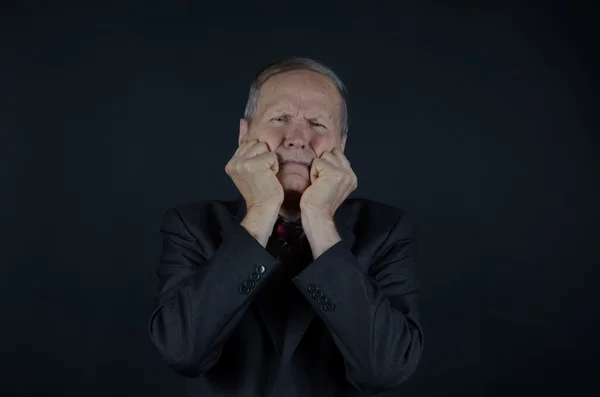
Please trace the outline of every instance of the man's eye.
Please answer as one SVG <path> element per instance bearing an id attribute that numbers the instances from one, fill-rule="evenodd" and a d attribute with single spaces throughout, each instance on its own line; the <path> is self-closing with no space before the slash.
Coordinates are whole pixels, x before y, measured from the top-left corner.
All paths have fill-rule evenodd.
<path id="1" fill-rule="evenodd" d="M 286 117 L 284 116 L 279 116 L 272 119 L 274 121 L 280 122 L 284 122 L 286 121 Z"/>
<path id="2" fill-rule="evenodd" d="M 317 127 L 324 128 L 324 125 L 314 122 L 310 122 L 310 125 L 314 127 Z"/>

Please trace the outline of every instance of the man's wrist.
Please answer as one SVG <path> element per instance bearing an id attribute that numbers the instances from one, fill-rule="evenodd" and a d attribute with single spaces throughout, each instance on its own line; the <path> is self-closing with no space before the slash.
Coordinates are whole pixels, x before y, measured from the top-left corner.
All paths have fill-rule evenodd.
<path id="1" fill-rule="evenodd" d="M 306 211 L 302 213 L 302 224 L 313 253 L 313 259 L 317 259 L 319 256 L 341 240 L 332 216 L 320 211 Z"/>
<path id="2" fill-rule="evenodd" d="M 274 205 L 256 205 L 248 208 L 245 216 L 240 225 L 245 228 L 263 247 L 265 247 L 272 232 L 273 227 L 278 216 L 279 208 Z"/>

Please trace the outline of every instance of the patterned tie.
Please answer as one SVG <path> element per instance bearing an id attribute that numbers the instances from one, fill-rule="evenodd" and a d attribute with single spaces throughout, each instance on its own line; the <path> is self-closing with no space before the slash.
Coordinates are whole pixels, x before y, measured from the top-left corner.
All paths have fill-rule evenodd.
<path id="1" fill-rule="evenodd" d="M 289 247 L 291 248 L 299 242 L 304 236 L 304 232 L 300 221 L 284 221 L 283 219 L 279 218 L 276 224 L 275 229 L 275 233 L 277 238 L 281 243 L 283 247 Z"/>
<path id="2" fill-rule="evenodd" d="M 276 243 L 276 257 L 286 265 L 282 267 L 282 273 L 287 277 L 292 277 L 298 273 L 306 264 L 310 259 L 306 256 L 311 254 L 311 252 L 306 239 L 305 234 L 300 221 L 286 221 L 279 218 L 275 225 L 273 238 Z"/>

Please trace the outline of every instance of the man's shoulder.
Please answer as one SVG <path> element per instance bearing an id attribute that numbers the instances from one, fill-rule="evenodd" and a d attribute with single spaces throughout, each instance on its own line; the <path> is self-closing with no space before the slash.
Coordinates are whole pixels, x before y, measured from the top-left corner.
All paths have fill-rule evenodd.
<path id="1" fill-rule="evenodd" d="M 174 205 L 167 210 L 170 211 L 175 211 L 184 216 L 191 216 L 217 212 L 235 213 L 237 205 L 237 200 L 226 200 L 208 199 L 206 200 L 200 200 L 185 202 Z"/>
<path id="2" fill-rule="evenodd" d="M 381 221 L 385 223 L 390 221 L 394 222 L 400 218 L 408 215 L 406 210 L 398 206 L 366 198 L 352 198 L 345 201 L 345 205 L 351 208 L 351 212 L 355 215 L 356 218 L 361 218 L 372 222 Z"/>
<path id="3" fill-rule="evenodd" d="M 347 240 L 352 241 L 353 251 L 362 253 L 366 257 L 377 257 L 386 249 L 397 242 L 412 237 L 414 233 L 414 223 L 407 211 L 399 206 L 364 198 L 354 198 L 346 200 L 344 212 L 345 229 L 352 232 Z"/>
<path id="4" fill-rule="evenodd" d="M 200 230 L 218 230 L 222 229 L 224 224 L 229 223 L 235 218 L 239 206 L 239 202 L 235 200 L 197 200 L 176 204 L 167 208 L 163 223 L 168 224 L 173 222 L 185 224 L 189 229 Z"/>

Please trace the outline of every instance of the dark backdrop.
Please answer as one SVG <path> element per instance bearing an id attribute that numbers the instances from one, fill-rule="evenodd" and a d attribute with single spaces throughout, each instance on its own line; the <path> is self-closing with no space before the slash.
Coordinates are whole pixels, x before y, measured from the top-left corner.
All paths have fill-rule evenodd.
<path id="1" fill-rule="evenodd" d="M 167 207 L 192 200 L 235 197 L 235 190 L 222 169 L 237 145 L 238 125 L 253 72 L 266 61 L 289 55 L 313 56 L 331 66 L 347 82 L 351 95 L 349 143 L 346 150 L 360 181 L 356 194 L 402 207 L 412 213 L 419 227 L 423 319 L 426 332 L 425 353 L 419 370 L 398 396 L 494 396 L 528 390 L 533 395 L 569 395 L 580 387 L 594 388 L 596 344 L 592 326 L 599 312 L 593 302 L 598 272 L 598 139 L 592 126 L 592 59 L 587 53 L 595 17 L 577 6 L 466 2 L 409 1 L 387 6 L 266 2 L 261 5 L 141 2 L 70 6 L 19 3 L 2 11 L 1 146 L 2 161 L 1 352 L 0 395 L 177 396 L 184 382 L 163 364 L 149 341 L 147 327 L 157 283 L 154 273 L 160 250 L 159 225 Z"/>

